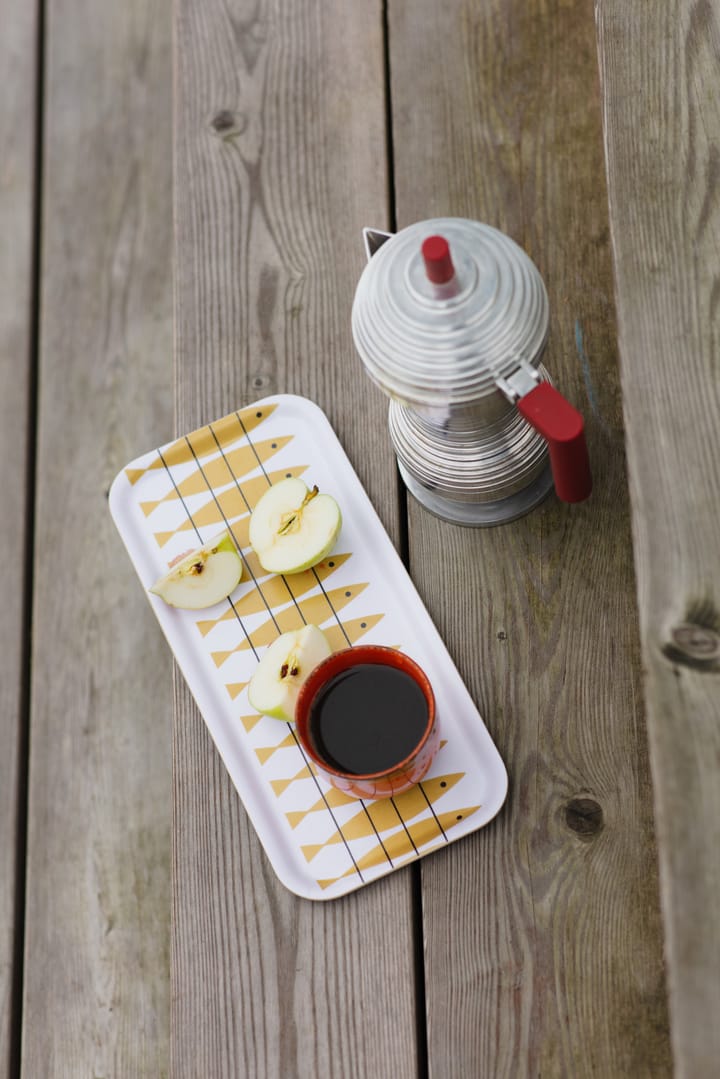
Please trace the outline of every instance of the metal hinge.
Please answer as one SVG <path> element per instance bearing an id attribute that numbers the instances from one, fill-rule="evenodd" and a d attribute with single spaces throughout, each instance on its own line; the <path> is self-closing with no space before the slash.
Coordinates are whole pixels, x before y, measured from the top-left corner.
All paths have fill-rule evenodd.
<path id="1" fill-rule="evenodd" d="M 518 368 L 506 378 L 496 378 L 496 385 L 509 401 L 515 403 L 534 389 L 542 380 L 539 371 L 526 360 L 521 358 L 518 362 Z"/>

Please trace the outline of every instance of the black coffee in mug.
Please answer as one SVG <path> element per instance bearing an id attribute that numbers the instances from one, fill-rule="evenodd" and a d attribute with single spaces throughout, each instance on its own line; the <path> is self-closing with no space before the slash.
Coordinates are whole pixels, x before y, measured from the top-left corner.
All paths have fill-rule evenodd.
<path id="1" fill-rule="evenodd" d="M 309 718 L 309 735 L 316 753 L 337 771 L 355 775 L 366 775 L 388 770 L 398 765 L 412 753 L 422 738 L 428 724 L 429 712 L 427 699 L 414 677 L 399 668 L 371 663 L 362 663 L 334 675 L 317 693 L 312 703 Z"/>

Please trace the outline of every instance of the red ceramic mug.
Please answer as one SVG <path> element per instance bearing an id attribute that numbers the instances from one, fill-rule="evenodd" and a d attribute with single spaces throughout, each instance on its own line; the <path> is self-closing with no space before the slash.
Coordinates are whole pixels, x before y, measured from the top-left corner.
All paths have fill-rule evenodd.
<path id="1" fill-rule="evenodd" d="M 388 647 L 367 645 L 352 647 L 333 654 L 315 668 L 300 689 L 295 710 L 297 735 L 305 751 L 317 768 L 337 789 L 360 798 L 390 797 L 404 792 L 421 780 L 429 768 L 440 741 L 433 690 L 426 675 L 416 662 L 403 653 Z"/>

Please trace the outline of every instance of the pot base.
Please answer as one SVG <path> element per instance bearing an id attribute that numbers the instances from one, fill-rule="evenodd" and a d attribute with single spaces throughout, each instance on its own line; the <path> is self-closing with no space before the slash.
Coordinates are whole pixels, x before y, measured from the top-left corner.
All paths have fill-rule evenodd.
<path id="1" fill-rule="evenodd" d="M 549 463 L 527 487 L 505 498 L 494 501 L 471 502 L 452 499 L 421 483 L 409 473 L 398 459 L 398 467 L 406 487 L 419 503 L 432 514 L 444 520 L 464 526 L 485 527 L 506 523 L 519 518 L 530 512 L 544 500 L 554 487 Z"/>

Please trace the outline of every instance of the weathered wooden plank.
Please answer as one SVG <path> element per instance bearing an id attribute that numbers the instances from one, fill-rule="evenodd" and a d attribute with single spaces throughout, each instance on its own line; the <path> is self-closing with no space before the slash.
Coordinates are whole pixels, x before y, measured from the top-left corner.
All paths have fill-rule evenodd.
<path id="1" fill-rule="evenodd" d="M 717 353 L 720 228 L 720 200 L 718 190 L 720 11 L 714 3 L 628 5 L 604 0 L 596 5 L 622 375 L 648 721 L 655 794 L 674 1057 L 678 1077 L 713 1075 L 720 1055 L 720 908 L 720 782 L 720 466 L 716 447 L 720 396 Z"/>
<path id="2" fill-rule="evenodd" d="M 398 532 L 394 463 L 376 446 L 385 406 L 371 393 L 350 341 L 350 309 L 355 283 L 363 266 L 360 226 L 384 223 L 387 195 L 380 2 L 301 0 L 228 5 L 215 0 L 202 5 L 177 0 L 176 207 L 176 362 L 178 430 L 188 430 L 270 392 L 303 393 L 324 407 L 392 535 Z M 416 1072 L 411 891 L 409 872 L 400 872 L 343 900 L 319 905 L 296 899 L 276 880 L 184 686 L 178 683 L 174 732 L 173 1076 L 414 1076 Z"/>
<path id="3" fill-rule="evenodd" d="M 0 608 L 0 873 L 0 1077 L 11 1073 L 14 958 L 16 945 L 16 872 L 23 872 L 25 867 L 16 865 L 16 850 L 18 801 L 26 779 L 20 775 L 24 666 L 24 553 L 26 549 L 26 505 L 28 477 L 28 423 L 31 379 L 33 328 L 32 291 L 34 227 L 34 185 L 37 17 L 37 4 L 14 0 L 0 0 L 0 69 L 3 73 L 3 93 L 0 99 L 0 331 L 0 459 L 3 463 L 0 547 L 15 554 Z"/>
<path id="4" fill-rule="evenodd" d="M 592 5 L 499 0 L 480 5 L 460 0 L 439 7 L 428 0 L 390 0 L 390 38 L 398 224 L 446 213 L 486 220 L 510 233 L 535 259 L 549 288 L 553 324 L 545 361 L 560 387 L 586 413 L 596 488 L 589 503 L 569 508 L 552 499 L 525 520 L 491 530 L 464 530 L 436 521 L 410 502 L 411 570 L 508 763 L 511 785 L 507 806 L 492 826 L 422 864 L 430 1075 L 661 1076 L 670 1070 L 650 784 L 641 695 L 630 527 L 625 473 Z M 633 48 L 648 52 L 639 36 Z"/>
<path id="5" fill-rule="evenodd" d="M 42 233 L 40 395 L 33 629 L 27 898 L 22 1073 L 31 1076 L 155 1076 L 168 1074 L 171 754 L 170 750 L 171 663 L 107 511 L 106 492 L 115 473 L 135 454 L 171 436 L 171 49 L 171 17 L 168 3 L 86 4 L 71 0 L 51 0 L 48 6 Z"/>

